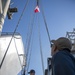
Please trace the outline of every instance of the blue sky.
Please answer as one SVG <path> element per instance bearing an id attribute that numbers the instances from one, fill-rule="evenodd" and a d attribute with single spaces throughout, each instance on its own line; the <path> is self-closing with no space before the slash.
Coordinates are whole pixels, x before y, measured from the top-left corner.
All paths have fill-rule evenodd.
<path id="1" fill-rule="evenodd" d="M 32 36 L 31 43 L 33 38 L 32 51 L 32 53 L 30 63 L 29 69 L 28 72 L 31 69 L 35 69 L 36 73 L 36 75 L 43 75 L 42 70 L 41 58 L 40 53 L 39 44 L 38 29 L 38 24 L 41 24 L 40 25 L 41 38 L 42 46 L 43 53 L 44 63 L 44 67 L 47 68 L 47 58 L 50 57 L 50 47 L 48 37 L 44 23 L 43 18 L 41 11 L 41 6 L 43 6 L 45 16 L 49 31 L 50 35 L 50 38 L 53 39 L 57 39 L 57 38 L 62 36 L 66 36 L 66 32 L 68 31 L 72 31 L 75 26 L 75 1 L 73 0 L 38 0 L 41 1 L 40 6 L 39 4 L 40 11 L 41 12 L 36 14 L 35 12 L 34 23 Z M 19 24 L 19 26 L 17 30 L 17 33 L 18 31 L 21 35 L 23 40 L 24 45 L 26 44 L 27 32 L 29 31 L 28 27 L 30 24 L 32 20 L 31 14 L 32 15 L 34 13 L 34 9 L 36 6 L 36 0 L 30 0 L 21 20 Z M 6 16 L 5 22 L 3 28 L 3 32 L 13 32 L 21 14 L 23 10 L 24 6 L 25 5 L 27 0 L 12 0 L 10 1 L 15 3 L 14 4 L 10 6 L 13 7 L 17 7 L 18 9 L 18 13 L 13 14 L 13 18 L 10 20 L 9 21 L 7 17 Z M 39 23 L 37 22 L 39 21 Z M 36 18 L 37 17 L 39 18 Z"/>

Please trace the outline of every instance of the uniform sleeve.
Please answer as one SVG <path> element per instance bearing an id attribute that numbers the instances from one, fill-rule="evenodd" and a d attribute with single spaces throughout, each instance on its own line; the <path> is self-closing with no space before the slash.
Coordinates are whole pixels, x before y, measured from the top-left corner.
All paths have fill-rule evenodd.
<path id="1" fill-rule="evenodd" d="M 53 75 L 72 75 L 72 73 L 71 66 L 69 66 L 69 62 L 67 58 L 66 60 L 67 56 L 66 58 L 62 53 L 58 53 L 55 55 L 54 56 L 52 60 L 52 69 L 53 73 L 52 71 Z"/>

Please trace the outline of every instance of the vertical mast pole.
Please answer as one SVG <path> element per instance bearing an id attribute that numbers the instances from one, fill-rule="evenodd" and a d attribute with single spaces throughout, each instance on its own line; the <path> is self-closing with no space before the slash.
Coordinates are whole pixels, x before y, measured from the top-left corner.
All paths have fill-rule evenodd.
<path id="1" fill-rule="evenodd" d="M 10 0 L 0 0 L 0 36 L 1 34 L 4 22 L 5 19 L 7 14 L 8 8 L 9 8 Z"/>

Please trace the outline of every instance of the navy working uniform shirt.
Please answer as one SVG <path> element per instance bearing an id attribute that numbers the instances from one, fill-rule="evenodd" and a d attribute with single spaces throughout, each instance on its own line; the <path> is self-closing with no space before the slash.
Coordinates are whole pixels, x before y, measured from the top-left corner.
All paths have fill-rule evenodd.
<path id="1" fill-rule="evenodd" d="M 52 57 L 52 75 L 75 75 L 75 59 L 70 53 L 68 50 L 62 50 L 58 52 Z"/>

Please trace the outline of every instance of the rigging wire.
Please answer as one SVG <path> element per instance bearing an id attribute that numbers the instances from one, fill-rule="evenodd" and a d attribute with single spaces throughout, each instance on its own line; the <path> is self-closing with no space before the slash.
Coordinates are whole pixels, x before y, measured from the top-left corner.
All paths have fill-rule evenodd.
<path id="1" fill-rule="evenodd" d="M 5 58 L 9 48 L 13 38 L 16 31 L 18 27 L 22 17 L 26 8 L 29 1 L 30 0 L 27 0 L 26 4 L 25 5 L 21 15 L 15 28 L 10 41 L 5 53 L 1 62 L 0 67 L 1 68 Z"/>
<path id="2" fill-rule="evenodd" d="M 32 24 L 31 23 L 33 19 L 34 13 L 31 13 L 31 14 L 30 18 L 31 17 L 30 21 L 28 25 L 28 31 L 26 36 L 26 40 L 25 44 L 26 48 L 26 54 L 27 52 L 28 42 L 30 38 L 31 28 Z M 31 25 L 31 26 L 30 27 L 30 25 Z"/>
<path id="3" fill-rule="evenodd" d="M 26 63 L 27 65 L 28 56 L 30 47 L 30 43 L 32 38 L 32 33 L 34 25 L 34 21 L 35 15 L 34 13 L 33 16 L 32 21 L 30 29 L 29 37 L 27 45 L 27 49 L 26 52 L 27 50 L 26 57 Z M 27 68 L 28 68 L 28 67 L 27 66 Z"/>
<path id="4" fill-rule="evenodd" d="M 44 75 L 44 68 L 43 55 L 42 50 L 41 39 L 40 30 L 40 26 L 38 26 L 39 39 L 40 49 L 41 57 L 42 67 L 43 71 L 43 75 Z M 30 61 L 31 53 L 30 55 L 28 65 L 27 72 L 28 70 Z M 37 6 L 38 4 L 38 0 L 37 1 Z M 29 53 L 29 51 L 27 49 L 28 53 Z M 28 58 L 28 54 L 26 55 Z M 38 21 L 38 23 L 39 23 L 39 22 Z M 28 45 L 29 47 L 29 44 Z"/>
<path id="5" fill-rule="evenodd" d="M 32 26 L 31 23 L 33 19 L 33 16 L 34 16 L 34 12 L 32 11 L 33 13 L 32 12 L 30 17 L 31 19 L 28 25 L 28 31 L 26 36 L 26 42 L 25 42 L 25 46 L 26 46 L 26 54 L 27 54 L 27 47 L 28 47 L 28 43 L 30 38 L 30 34 L 31 34 L 31 26 Z M 34 6 L 33 6 L 34 9 Z M 31 25 L 31 26 L 30 25 Z"/>
<path id="6" fill-rule="evenodd" d="M 32 37 L 32 42 L 31 42 L 32 44 L 31 44 L 30 55 L 29 55 L 28 66 L 27 66 L 27 73 L 29 68 L 30 60 L 31 60 L 32 45 L 33 45 L 33 37 Z M 33 31 L 33 35 L 34 35 L 34 31 Z M 35 16 L 36 19 L 36 16 Z M 34 27 L 33 30 L 34 30 Z M 35 25 L 35 24 L 34 25 Z M 35 26 L 34 26 L 35 27 Z"/>
<path id="7" fill-rule="evenodd" d="M 29 32 L 27 32 L 26 36 L 25 47 L 25 53 L 27 53 L 27 49 L 28 43 L 29 36 Z M 28 30 L 30 30 L 30 29 L 29 25 L 31 24 L 28 24 Z"/>
<path id="8" fill-rule="evenodd" d="M 43 7 L 41 2 L 42 15 L 44 20 L 44 21 L 46 29 L 48 35 L 50 46 L 51 48 L 51 41 L 49 32 L 48 27 L 46 20 L 44 13 Z M 40 0 L 40 1 L 41 1 L 42 0 Z"/>
<path id="9" fill-rule="evenodd" d="M 41 38 L 40 27 L 39 18 L 38 20 L 38 28 L 39 40 L 40 51 L 41 57 L 42 66 L 43 74 L 44 75 L 44 66 L 43 55 L 42 49 Z"/>
<path id="10" fill-rule="evenodd" d="M 28 53 L 27 55 L 28 64 L 27 65 L 27 73 L 28 71 L 30 62 L 32 49 L 32 44 L 31 44 L 31 48 L 29 57 L 29 61 L 28 58 Z M 32 31 L 33 30 L 31 30 L 29 35 L 30 35 L 31 35 Z M 32 37 L 30 36 L 28 37 L 30 37 L 28 40 L 30 40 L 30 38 Z M 34 19 L 32 23 L 34 24 Z M 38 4 L 38 0 L 37 1 L 37 6 Z M 29 53 L 28 49 L 29 50 L 27 47 L 28 51 L 27 49 L 28 52 Z M 29 44 L 27 45 L 29 46 Z M 35 15 L 35 17 L 36 17 L 36 16 Z M 33 41 L 32 40 L 32 42 L 33 42 Z M 29 47 L 29 48 L 30 48 L 30 47 Z"/>
<path id="11" fill-rule="evenodd" d="M 32 42 L 30 52 L 29 58 L 27 66 L 27 72 L 28 72 L 30 62 L 32 53 L 32 47 L 33 43 L 33 39 L 32 37 Z M 36 25 L 34 23 L 33 21 L 33 25 Z M 36 19 L 36 14 L 35 17 Z M 27 74 L 27 75 L 28 75 L 29 74 Z"/>
<path id="12" fill-rule="evenodd" d="M 37 5 L 39 5 L 39 0 L 37 0 Z"/>
<path id="13" fill-rule="evenodd" d="M 26 62 L 27 62 L 28 58 L 29 51 L 30 47 L 30 43 L 32 38 L 32 34 L 34 23 L 34 19 L 35 15 L 34 13 L 31 25 L 29 38 L 28 43 L 26 56 Z M 29 66 L 29 63 L 28 64 Z M 28 69 L 28 66 L 27 67 Z M 27 64 L 27 63 L 26 63 L 26 64 Z"/>
<path id="14" fill-rule="evenodd" d="M 32 24 L 30 25 L 32 25 L 30 30 L 30 34 L 28 42 L 27 50 L 26 57 L 26 61 L 28 57 L 29 50 L 31 39 L 33 27 L 34 23 L 33 25 L 34 21 L 34 18 L 35 16 L 34 14 Z"/>
<path id="15" fill-rule="evenodd" d="M 29 58 L 27 66 L 27 73 L 29 68 L 31 58 L 32 52 L 32 47 L 33 43 L 33 39 L 32 37 L 32 42 L 30 52 Z"/>
<path id="16" fill-rule="evenodd" d="M 28 59 L 29 51 L 30 51 L 30 56 L 31 56 L 31 52 L 32 50 L 31 51 L 29 50 L 30 49 L 30 45 L 32 44 L 30 43 L 32 38 L 32 31 L 33 31 L 33 27 L 34 27 L 33 24 L 34 23 L 34 17 L 35 17 L 35 15 L 34 12 L 32 11 L 30 18 L 31 17 L 31 19 L 28 25 L 28 32 L 27 32 L 26 43 L 25 43 L 25 46 L 26 46 L 26 72 L 28 72 L 28 69 L 29 69 L 29 64 L 30 64 L 30 57 L 29 57 L 29 59 Z M 33 9 L 34 9 L 35 2 L 33 6 Z M 26 73 L 27 74 L 27 73 Z"/>

